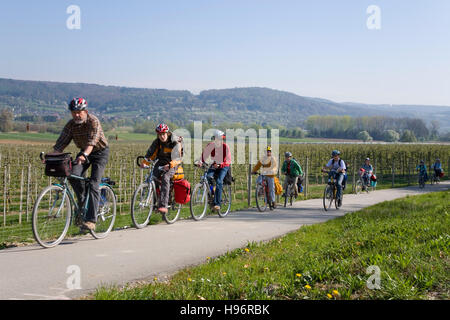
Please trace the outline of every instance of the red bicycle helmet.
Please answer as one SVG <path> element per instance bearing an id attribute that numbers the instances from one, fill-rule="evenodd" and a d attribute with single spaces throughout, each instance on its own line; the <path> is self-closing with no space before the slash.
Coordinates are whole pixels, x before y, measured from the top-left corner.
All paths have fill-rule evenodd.
<path id="1" fill-rule="evenodd" d="M 169 132 L 169 128 L 166 124 L 162 123 L 157 126 L 155 131 L 159 134 L 160 133 L 162 133 Z"/>
<path id="2" fill-rule="evenodd" d="M 87 109 L 87 102 L 85 99 L 81 98 L 73 98 L 69 105 L 69 110 L 72 111 L 82 111 Z"/>

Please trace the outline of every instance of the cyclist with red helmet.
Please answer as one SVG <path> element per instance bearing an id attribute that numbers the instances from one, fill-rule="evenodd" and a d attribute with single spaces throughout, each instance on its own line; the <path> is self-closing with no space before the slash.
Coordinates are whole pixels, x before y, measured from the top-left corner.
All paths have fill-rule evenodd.
<path id="1" fill-rule="evenodd" d="M 161 182 L 160 191 L 161 189 L 161 196 L 159 197 L 158 210 L 161 213 L 167 213 L 168 211 L 169 191 L 171 178 L 173 177 L 178 167 L 182 162 L 182 150 L 181 139 L 170 132 L 169 128 L 166 124 L 162 123 L 157 126 L 155 130 L 158 136 L 153 142 L 149 148 L 145 156 L 145 161 L 154 161 L 158 158 L 158 166 L 155 167 L 153 173 Z M 158 170 L 159 166 L 164 166 L 164 171 Z"/>
<path id="2" fill-rule="evenodd" d="M 99 120 L 96 116 L 89 114 L 87 108 L 87 101 L 82 98 L 76 98 L 71 101 L 69 105 L 69 109 L 73 118 L 67 123 L 53 148 L 55 153 L 62 153 L 72 140 L 80 150 L 76 158 L 77 165 L 73 165 L 72 174 L 85 177 L 89 167 L 92 166 L 90 181 L 91 188 L 90 189 L 88 209 L 86 220 L 82 224 L 83 229 L 95 230 L 96 221 L 96 213 L 98 210 L 100 198 L 100 191 L 99 187 L 109 156 L 109 147 Z M 84 203 L 86 186 L 84 181 L 69 179 L 70 182 L 78 198 L 79 204 Z"/>

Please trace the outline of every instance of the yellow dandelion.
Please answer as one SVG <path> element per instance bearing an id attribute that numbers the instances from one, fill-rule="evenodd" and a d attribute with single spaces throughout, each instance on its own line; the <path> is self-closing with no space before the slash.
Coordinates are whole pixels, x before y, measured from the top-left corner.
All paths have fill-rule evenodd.
<path id="1" fill-rule="evenodd" d="M 247 248 L 244 249 L 246 253 L 247 252 L 251 251 Z"/>
<path id="2" fill-rule="evenodd" d="M 297 272 L 296 277 L 302 277 L 302 274 L 298 273 Z"/>
<path id="3" fill-rule="evenodd" d="M 304 289 L 305 288 L 309 290 L 311 289 L 311 286 L 309 285 L 305 285 Z"/>
<path id="4" fill-rule="evenodd" d="M 224 272 L 221 274 L 225 275 L 228 273 Z"/>
<path id="5" fill-rule="evenodd" d="M 330 300 L 332 297 L 332 295 L 328 293 L 327 296 Z"/>
<path id="6" fill-rule="evenodd" d="M 338 296 L 339 294 L 340 293 L 336 290 L 332 290 L 334 291 L 332 292 L 334 296 Z"/>
<path id="7" fill-rule="evenodd" d="M 192 282 L 192 279 L 190 278 L 186 279 L 190 282 Z"/>

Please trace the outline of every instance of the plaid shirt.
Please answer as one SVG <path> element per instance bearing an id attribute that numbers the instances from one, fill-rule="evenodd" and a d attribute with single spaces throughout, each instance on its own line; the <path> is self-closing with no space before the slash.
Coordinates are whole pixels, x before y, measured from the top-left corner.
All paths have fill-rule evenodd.
<path id="1" fill-rule="evenodd" d="M 89 146 L 93 146 L 93 152 L 101 150 L 108 146 L 108 144 L 99 120 L 93 115 L 88 114 L 87 121 L 81 124 L 76 124 L 73 119 L 68 122 L 64 128 L 54 147 L 55 150 L 62 152 L 70 143 L 72 139 L 77 147 L 83 150 Z"/>

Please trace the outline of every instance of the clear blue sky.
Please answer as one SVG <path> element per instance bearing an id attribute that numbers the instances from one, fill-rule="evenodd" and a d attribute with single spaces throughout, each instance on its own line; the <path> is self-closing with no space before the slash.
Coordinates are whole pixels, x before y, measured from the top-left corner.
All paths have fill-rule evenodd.
<path id="1" fill-rule="evenodd" d="M 201 0 L 157 1 L 49 0 L 31 1 L 0 1 L 0 77 L 17 79 L 96 83 L 100 84 L 152 88 L 186 89 L 196 93 L 205 89 L 257 86 L 289 91 L 300 95 L 325 98 L 340 102 L 347 101 L 373 103 L 450 105 L 450 0 L 421 1 L 403 0 L 313 0 Z M 73 3 L 81 8 L 81 30 L 66 29 L 67 7 Z M 373 4 L 381 7 L 381 30 L 368 30 L 366 26 L 368 6 Z"/>

